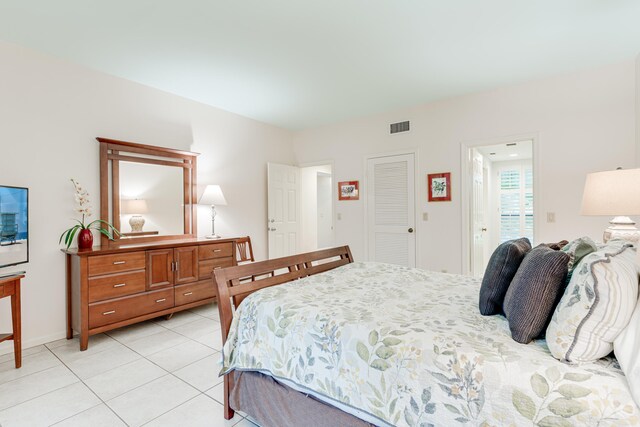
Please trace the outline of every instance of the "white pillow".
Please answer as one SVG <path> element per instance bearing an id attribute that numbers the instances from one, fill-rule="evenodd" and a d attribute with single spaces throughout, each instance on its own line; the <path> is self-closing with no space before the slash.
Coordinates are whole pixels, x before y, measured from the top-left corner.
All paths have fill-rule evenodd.
<path id="1" fill-rule="evenodd" d="M 640 407 L 640 299 L 636 305 L 631 319 L 628 325 L 618 336 L 614 341 L 613 345 L 615 354 L 621 368 L 625 374 L 632 395 L 636 403 Z"/>
<path id="2" fill-rule="evenodd" d="M 635 308 L 638 297 L 638 268 L 635 250 L 632 245 L 619 241 L 611 241 L 604 247 L 586 256 L 579 262 L 547 328 L 546 335 L 547 344 L 552 355 L 559 360 L 570 363 L 581 363 L 594 361 L 607 355 L 613 350 L 613 341 L 627 326 Z"/>

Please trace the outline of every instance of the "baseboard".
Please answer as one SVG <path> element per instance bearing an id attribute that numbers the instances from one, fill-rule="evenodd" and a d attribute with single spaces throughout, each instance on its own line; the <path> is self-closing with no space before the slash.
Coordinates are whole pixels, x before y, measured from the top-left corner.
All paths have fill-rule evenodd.
<path id="1" fill-rule="evenodd" d="M 61 339 L 66 337 L 66 331 L 56 333 L 44 336 L 33 338 L 27 340 L 23 340 L 22 345 L 23 350 L 28 348 L 33 347 L 44 344 Z M 6 341 L 0 344 L 0 355 L 2 355 L 13 352 L 13 341 Z"/>

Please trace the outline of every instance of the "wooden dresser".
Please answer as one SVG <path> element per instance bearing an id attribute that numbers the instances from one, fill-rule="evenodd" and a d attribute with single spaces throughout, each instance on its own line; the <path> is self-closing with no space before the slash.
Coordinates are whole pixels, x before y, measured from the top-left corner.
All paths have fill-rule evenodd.
<path id="1" fill-rule="evenodd" d="M 74 330 L 80 334 L 80 350 L 87 350 L 89 336 L 149 319 L 188 309 L 215 301 L 216 291 L 212 276 L 215 269 L 235 265 L 235 239 L 185 239 L 172 241 L 83 250 L 71 249 L 62 251 L 66 254 L 67 296 L 67 338 L 72 339 Z"/>

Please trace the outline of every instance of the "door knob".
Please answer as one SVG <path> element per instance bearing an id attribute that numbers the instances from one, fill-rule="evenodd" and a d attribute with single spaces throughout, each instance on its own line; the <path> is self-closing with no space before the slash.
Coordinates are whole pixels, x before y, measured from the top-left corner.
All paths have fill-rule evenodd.
<path id="1" fill-rule="evenodd" d="M 409 233 L 413 233 L 414 229 L 413 231 L 413 228 L 409 228 L 408 231 Z"/>
<path id="2" fill-rule="evenodd" d="M 272 228 L 268 227 L 268 231 L 276 231 L 276 228 Z"/>
<path id="3" fill-rule="evenodd" d="M 482 229 L 481 227 L 481 231 L 483 231 L 483 232 L 488 230 L 486 229 L 488 228 L 483 227 Z"/>

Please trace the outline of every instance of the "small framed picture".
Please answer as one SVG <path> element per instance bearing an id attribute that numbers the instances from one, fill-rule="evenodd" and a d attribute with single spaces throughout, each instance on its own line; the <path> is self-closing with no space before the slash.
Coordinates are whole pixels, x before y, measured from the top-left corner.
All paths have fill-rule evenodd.
<path id="1" fill-rule="evenodd" d="M 445 173 L 427 174 L 428 186 L 428 202 L 437 201 L 451 201 L 451 183 L 450 185 L 451 172 Z"/>
<path id="2" fill-rule="evenodd" d="M 359 181 L 345 181 L 338 183 L 338 188 L 339 200 L 359 200 Z"/>

